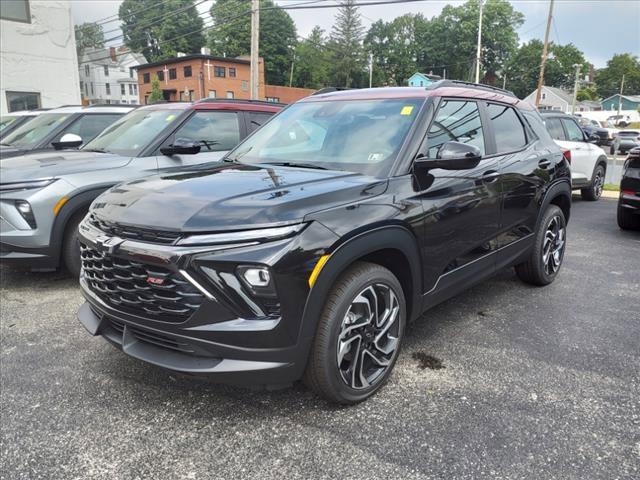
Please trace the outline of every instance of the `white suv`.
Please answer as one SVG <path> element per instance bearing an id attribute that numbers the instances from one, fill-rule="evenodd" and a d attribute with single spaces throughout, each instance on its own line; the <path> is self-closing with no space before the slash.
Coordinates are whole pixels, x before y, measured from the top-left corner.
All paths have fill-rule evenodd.
<path id="1" fill-rule="evenodd" d="M 607 164 L 607 157 L 605 151 L 593 143 L 598 142 L 598 137 L 588 138 L 575 119 L 569 115 L 558 112 L 547 112 L 543 111 L 542 114 L 547 130 L 559 146 L 570 151 L 571 156 L 572 188 L 580 191 L 583 199 L 593 201 L 598 200 L 602 194 Z"/>

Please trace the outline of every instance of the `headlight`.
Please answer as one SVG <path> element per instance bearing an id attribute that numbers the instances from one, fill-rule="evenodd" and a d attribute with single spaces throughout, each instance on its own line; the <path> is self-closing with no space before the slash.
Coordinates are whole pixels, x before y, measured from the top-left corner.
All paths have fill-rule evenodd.
<path id="1" fill-rule="evenodd" d="M 0 192 L 3 192 L 29 189 L 42 188 L 47 186 L 57 180 L 54 178 L 49 178 L 40 180 L 4 183 L 0 184 Z"/>
<path id="2" fill-rule="evenodd" d="M 305 224 L 298 224 L 296 225 L 259 229 L 220 233 L 210 234 L 194 235 L 183 238 L 178 243 L 178 245 L 207 245 L 246 242 L 272 240 L 284 238 L 300 231 L 304 228 Z"/>
<path id="3" fill-rule="evenodd" d="M 34 230 L 37 226 L 33 212 L 30 205 L 27 201 L 23 200 L 16 200 L 15 204 L 16 208 L 24 219 L 29 225 Z"/>

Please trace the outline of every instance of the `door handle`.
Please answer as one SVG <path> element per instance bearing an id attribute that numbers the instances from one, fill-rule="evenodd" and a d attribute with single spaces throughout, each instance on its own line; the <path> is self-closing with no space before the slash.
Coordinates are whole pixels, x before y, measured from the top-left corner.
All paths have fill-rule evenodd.
<path id="1" fill-rule="evenodd" d="M 482 176 L 482 180 L 486 183 L 490 183 L 496 181 L 500 173 L 494 170 L 489 170 L 485 172 L 484 172 Z"/>
<path id="2" fill-rule="evenodd" d="M 543 159 L 538 162 L 538 166 L 543 169 L 544 169 L 548 168 L 551 164 L 550 160 L 546 159 Z"/>

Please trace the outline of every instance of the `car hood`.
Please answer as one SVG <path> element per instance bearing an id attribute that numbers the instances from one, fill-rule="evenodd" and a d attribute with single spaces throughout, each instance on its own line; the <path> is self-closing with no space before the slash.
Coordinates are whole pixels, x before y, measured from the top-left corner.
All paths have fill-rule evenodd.
<path id="1" fill-rule="evenodd" d="M 159 175 L 121 184 L 107 191 L 94 201 L 92 210 L 102 220 L 123 225 L 194 232 L 239 230 L 247 228 L 256 228 L 302 221 L 307 214 L 333 206 L 341 205 L 384 192 L 387 181 L 349 172 L 255 165 L 220 163 L 205 169 L 195 169 L 178 173 Z"/>
<path id="2" fill-rule="evenodd" d="M 78 173 L 116 168 L 122 167 L 130 162 L 131 158 L 112 154 L 77 150 L 60 150 L 62 151 L 31 153 L 2 160 L 0 164 L 0 183 L 6 183 L 67 175 Z"/>

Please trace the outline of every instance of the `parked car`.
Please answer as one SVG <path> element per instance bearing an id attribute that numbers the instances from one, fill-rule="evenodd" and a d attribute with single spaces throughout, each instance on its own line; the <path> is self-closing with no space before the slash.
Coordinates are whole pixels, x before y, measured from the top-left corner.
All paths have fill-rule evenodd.
<path id="1" fill-rule="evenodd" d="M 551 136 L 559 146 L 570 151 L 572 180 L 572 189 L 581 191 L 582 198 L 586 200 L 595 201 L 599 199 L 602 193 L 607 165 L 607 157 L 605 152 L 595 144 L 600 138 L 596 136 L 587 137 L 576 121 L 574 117 L 563 113 L 550 111 L 542 111 L 545 125 Z"/>
<path id="2" fill-rule="evenodd" d="M 107 127 L 124 115 L 132 110 L 132 107 L 112 105 L 97 105 L 85 107 L 74 106 L 52 109 L 42 113 L 35 118 L 25 123 L 3 138 L 0 147 L 0 160 L 22 155 L 27 153 L 78 147 L 94 138 Z"/>
<path id="3" fill-rule="evenodd" d="M 628 115 L 624 115 L 620 114 L 622 115 L 614 115 L 607 118 L 608 121 L 612 122 L 615 126 L 623 128 L 627 127 L 631 122 L 631 117 Z"/>
<path id="4" fill-rule="evenodd" d="M 610 154 L 622 153 L 623 154 L 627 152 L 636 147 L 640 147 L 640 131 L 636 130 L 621 130 L 616 137 L 612 143 L 610 149 Z"/>
<path id="5" fill-rule="evenodd" d="M 47 109 L 41 109 L 37 110 L 21 111 L 8 113 L 8 114 L 0 116 L 0 141 L 19 127 L 28 121 L 34 118 Z"/>
<path id="6" fill-rule="evenodd" d="M 92 335 L 100 335 L 130 356 L 177 371 L 212 374 L 217 381 L 258 385 L 288 383 L 303 377 L 311 388 L 332 401 L 347 404 L 362 401 L 376 392 L 388 377 L 397 358 L 407 321 L 417 319 L 425 310 L 512 264 L 524 282 L 545 286 L 555 280 L 562 263 L 571 202 L 570 167 L 533 108 L 504 90 L 462 82 L 441 81 L 424 88 L 405 87 L 342 91 L 311 96 L 288 107 L 226 156 L 223 163 L 121 184 L 97 198 L 79 228 L 83 267 L 80 282 L 87 301 L 78 312 L 80 321 Z"/>
<path id="7" fill-rule="evenodd" d="M 637 147 L 630 150 L 623 169 L 620 187 L 620 193 L 617 211 L 617 220 L 618 224 L 621 229 L 640 229 L 640 148 Z"/>
<path id="8" fill-rule="evenodd" d="M 609 131 L 601 126 L 599 122 L 583 117 L 574 117 L 579 124 L 588 139 L 595 136 L 599 138 L 593 142 L 597 145 L 602 146 L 609 144 L 611 140 Z"/>
<path id="9" fill-rule="evenodd" d="M 138 108 L 120 119 L 82 149 L 31 154 L 5 160 L 0 163 L 0 208 L 1 226 L 0 261 L 26 264 L 34 269 L 52 269 L 64 264 L 70 272 L 78 276 L 80 269 L 80 258 L 77 229 L 91 202 L 106 189 L 120 182 L 150 175 L 166 169 L 177 169 L 217 160 L 282 107 L 274 103 L 218 100 L 210 102 L 162 104 Z M 166 211 L 168 216 L 176 212 Z"/>

